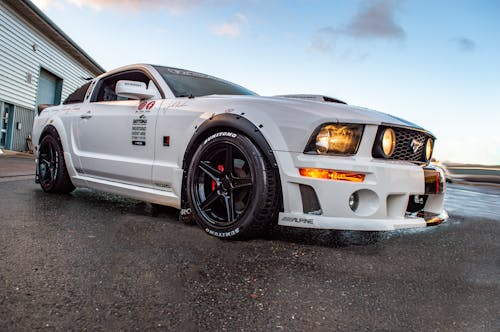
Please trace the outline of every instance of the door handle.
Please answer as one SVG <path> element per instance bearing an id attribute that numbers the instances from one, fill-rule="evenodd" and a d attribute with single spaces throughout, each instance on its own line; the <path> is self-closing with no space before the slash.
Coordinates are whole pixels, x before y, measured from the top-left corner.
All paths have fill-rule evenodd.
<path id="1" fill-rule="evenodd" d="M 80 118 L 83 119 L 88 119 L 92 118 L 92 113 L 91 115 L 90 111 L 86 112 L 86 113 L 81 115 Z"/>

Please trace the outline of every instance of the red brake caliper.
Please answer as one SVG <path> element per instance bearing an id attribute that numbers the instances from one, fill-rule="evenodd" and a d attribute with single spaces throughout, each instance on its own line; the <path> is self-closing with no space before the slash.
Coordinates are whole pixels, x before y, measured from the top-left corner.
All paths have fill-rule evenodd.
<path id="1" fill-rule="evenodd" d="M 221 172 L 225 171 L 224 170 L 224 166 L 221 164 L 220 163 L 217 167 L 217 169 Z M 215 191 L 216 187 L 216 183 L 213 179 L 212 181 L 212 191 Z"/>

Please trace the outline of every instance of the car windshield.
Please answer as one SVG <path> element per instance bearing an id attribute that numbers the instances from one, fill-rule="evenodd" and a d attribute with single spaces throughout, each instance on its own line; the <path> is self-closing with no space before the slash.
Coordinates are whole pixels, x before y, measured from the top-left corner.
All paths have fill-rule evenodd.
<path id="1" fill-rule="evenodd" d="M 185 70 L 159 66 L 155 66 L 155 69 L 159 72 L 170 88 L 176 97 L 195 97 L 211 95 L 256 95 L 255 93 L 236 84 L 204 74 L 189 71 Z"/>

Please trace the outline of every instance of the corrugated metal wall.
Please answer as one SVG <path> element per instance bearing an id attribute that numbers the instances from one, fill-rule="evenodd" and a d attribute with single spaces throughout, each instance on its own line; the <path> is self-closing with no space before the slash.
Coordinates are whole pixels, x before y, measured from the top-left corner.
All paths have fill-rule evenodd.
<path id="1" fill-rule="evenodd" d="M 39 33 L 30 27 L 29 23 L 18 17 L 0 0 L 0 99 L 23 107 L 34 108 L 36 101 L 38 77 L 40 70 L 40 66 L 44 68 L 63 79 L 62 100 L 70 93 L 86 82 L 84 78 L 93 76 L 89 71 L 75 61 L 64 52 Z M 28 77 L 30 73 L 32 78 L 29 84 Z M 33 45 L 37 45 L 34 52 Z"/>
<path id="2" fill-rule="evenodd" d="M 63 80 L 61 100 L 65 99 L 74 90 L 85 83 L 84 78 L 93 77 L 92 73 L 75 61 L 62 50 L 51 42 L 40 33 L 34 29 L 25 21 L 14 13 L 0 0 L 0 100 L 16 105 L 22 118 L 27 115 L 30 109 L 32 117 L 36 103 L 38 79 L 41 67 L 45 69 Z M 22 141 L 12 140 L 13 145 L 20 144 L 24 146 L 25 137 Z M 29 127 L 23 123 L 22 133 Z M 32 45 L 36 45 L 36 52 Z M 18 130 L 13 128 L 17 135 Z"/>
<path id="3" fill-rule="evenodd" d="M 33 124 L 34 116 L 34 110 L 18 106 L 16 106 L 14 110 L 14 116 L 12 124 L 12 143 L 11 150 L 22 151 L 27 151 L 28 147 L 27 146 L 26 139 L 31 133 Z M 21 123 L 21 129 L 17 129 L 18 127 L 18 123 Z"/>

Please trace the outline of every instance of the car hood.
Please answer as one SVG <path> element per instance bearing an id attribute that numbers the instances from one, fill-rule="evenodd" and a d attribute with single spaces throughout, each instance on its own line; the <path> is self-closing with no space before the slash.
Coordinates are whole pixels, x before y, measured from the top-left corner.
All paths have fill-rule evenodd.
<path id="1" fill-rule="evenodd" d="M 423 128 L 413 123 L 392 115 L 366 108 L 336 103 L 296 99 L 297 98 L 277 97 L 212 95 L 200 98 L 215 99 L 228 99 L 229 104 L 234 105 L 241 108 L 256 107 L 261 110 L 265 110 L 270 115 L 276 115 L 282 118 L 289 118 L 292 114 L 295 119 L 304 117 L 309 122 L 336 122 L 353 123 L 372 124 L 376 125 L 383 124 L 390 124 L 400 126 L 411 127 L 422 130 Z"/>

